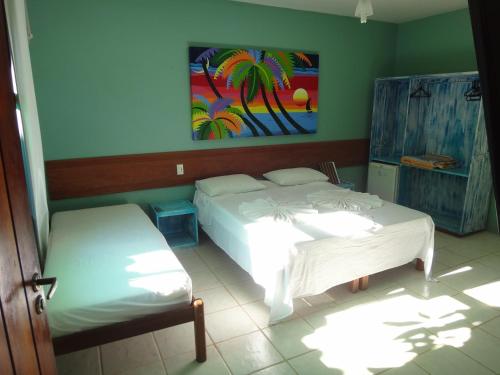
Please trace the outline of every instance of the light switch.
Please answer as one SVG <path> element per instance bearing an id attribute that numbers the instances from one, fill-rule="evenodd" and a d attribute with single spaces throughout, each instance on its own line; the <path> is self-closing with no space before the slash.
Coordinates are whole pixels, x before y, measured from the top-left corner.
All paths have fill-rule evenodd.
<path id="1" fill-rule="evenodd" d="M 184 169 L 183 164 L 177 164 L 177 175 L 183 175 L 184 173 Z"/>

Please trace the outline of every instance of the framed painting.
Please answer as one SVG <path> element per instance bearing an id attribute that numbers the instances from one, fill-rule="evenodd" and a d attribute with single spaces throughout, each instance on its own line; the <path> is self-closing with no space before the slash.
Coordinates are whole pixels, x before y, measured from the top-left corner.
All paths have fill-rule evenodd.
<path id="1" fill-rule="evenodd" d="M 192 136 L 194 140 L 212 140 L 230 138 L 302 134 L 315 134 L 317 127 L 319 55 L 310 53 L 268 49 L 193 47 L 189 47 L 189 57 L 192 112 Z"/>

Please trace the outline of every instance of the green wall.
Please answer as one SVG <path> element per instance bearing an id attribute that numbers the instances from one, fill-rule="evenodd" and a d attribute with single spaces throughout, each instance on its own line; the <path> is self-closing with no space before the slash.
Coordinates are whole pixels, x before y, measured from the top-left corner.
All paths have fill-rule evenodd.
<path id="1" fill-rule="evenodd" d="M 392 73 L 396 39 L 396 25 L 377 22 L 361 25 L 357 19 L 215 0 L 207 1 L 180 1 L 148 0 L 147 5 L 137 0 L 88 0 L 79 2 L 63 0 L 30 0 L 28 4 L 34 38 L 30 43 L 45 155 L 47 160 L 92 156 L 298 142 L 369 137 L 373 78 Z M 219 141 L 191 141 L 190 100 L 188 65 L 188 45 L 197 43 L 236 46 L 259 46 L 320 52 L 319 109 L 318 133 L 314 135 Z"/>
<path id="2" fill-rule="evenodd" d="M 397 25 L 373 21 L 363 26 L 354 18 L 318 14 L 218 0 L 204 1 L 199 0 L 179 1 L 149 0 L 147 6 L 136 0 L 89 0 L 77 2 L 64 0 L 27 0 L 34 37 L 30 45 L 45 156 L 46 160 L 109 155 L 319 141 L 369 137 L 369 125 L 371 120 L 373 79 L 377 77 L 391 75 L 394 67 Z M 267 137 L 221 141 L 192 141 L 190 127 L 190 99 L 188 65 L 188 48 L 189 44 L 271 47 L 320 52 L 319 107 L 318 133 L 313 135 Z M 56 210 L 127 201 L 143 202 L 192 196 L 192 186 L 127 193 L 92 198 L 50 202 L 51 209 Z M 341 170 L 341 175 L 355 181 L 358 189 L 365 189 L 366 166 Z"/>
<path id="3" fill-rule="evenodd" d="M 405 23 L 398 25 L 395 75 L 406 75 L 426 73 L 445 73 L 477 70 L 473 37 L 468 9 L 466 9 Z M 498 232 L 494 197 L 492 197 L 489 211 L 487 228 L 493 232 Z"/>
<path id="4" fill-rule="evenodd" d="M 191 0 L 179 1 L 149 0 L 147 6 L 136 0 L 89 0 L 82 2 L 62 0 L 27 0 L 34 37 L 30 45 L 45 156 L 46 160 L 109 155 L 318 141 L 368 137 L 374 78 L 384 76 L 476 70 L 472 34 L 467 9 L 398 25 L 372 21 L 362 26 L 356 18 L 320 14 L 218 0 Z M 270 47 L 320 52 L 319 107 L 318 133 L 314 135 L 266 137 L 220 141 L 192 141 L 190 131 L 190 102 L 188 65 L 188 46 L 198 44 L 228 46 Z M 50 202 L 51 211 L 123 202 L 144 202 L 192 197 L 193 186 L 170 188 Z M 341 177 L 355 182 L 357 190 L 364 190 L 366 185 L 366 166 L 341 169 Z M 489 229 L 496 230 L 494 204 L 490 210 Z"/>
<path id="5" fill-rule="evenodd" d="M 395 72 L 397 75 L 416 74 L 442 73 L 477 70 L 472 32 L 468 9 L 461 10 L 398 25 L 396 60 Z"/>

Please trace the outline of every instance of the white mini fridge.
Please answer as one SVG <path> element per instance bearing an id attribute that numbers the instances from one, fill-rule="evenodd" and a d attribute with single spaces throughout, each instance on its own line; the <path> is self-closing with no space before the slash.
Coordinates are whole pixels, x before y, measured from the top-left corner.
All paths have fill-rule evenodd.
<path id="1" fill-rule="evenodd" d="M 374 162 L 370 162 L 369 165 L 368 176 L 367 191 L 368 193 L 377 195 L 382 199 L 387 201 L 396 203 L 398 196 L 399 166 Z"/>

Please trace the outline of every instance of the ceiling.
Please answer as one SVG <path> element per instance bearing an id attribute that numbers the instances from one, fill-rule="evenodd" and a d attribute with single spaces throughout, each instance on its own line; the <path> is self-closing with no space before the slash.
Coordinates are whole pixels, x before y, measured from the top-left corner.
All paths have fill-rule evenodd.
<path id="1" fill-rule="evenodd" d="M 465 8 L 467 7 L 467 0 L 372 0 L 374 11 L 374 15 L 368 19 L 396 23 L 400 23 Z M 357 0 L 231 0 L 234 1 L 285 8 L 346 16 L 354 16 Z"/>

